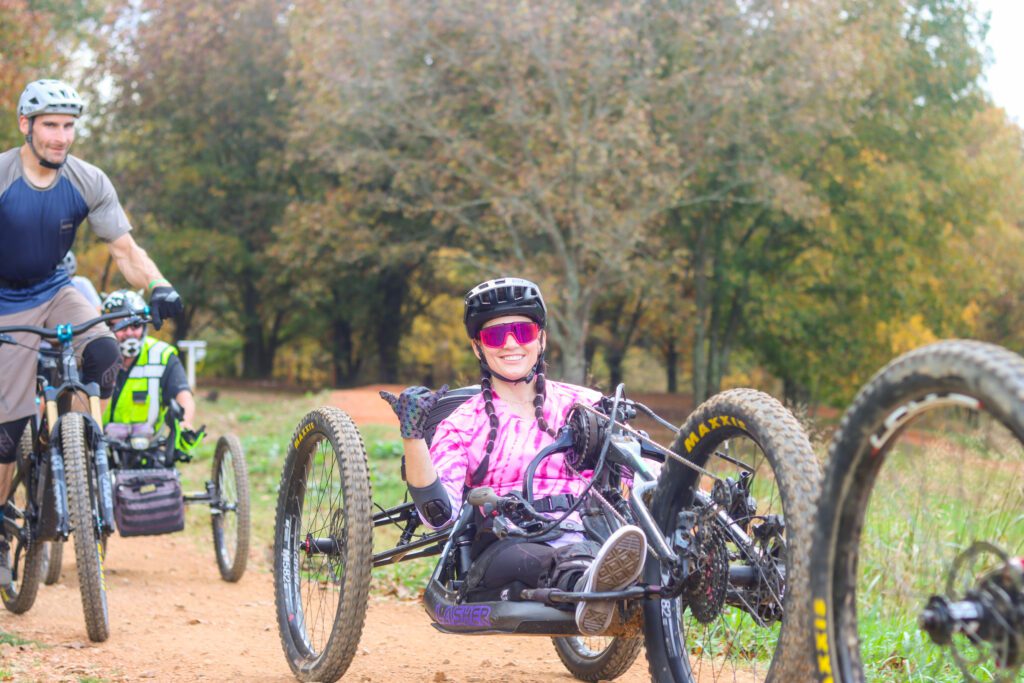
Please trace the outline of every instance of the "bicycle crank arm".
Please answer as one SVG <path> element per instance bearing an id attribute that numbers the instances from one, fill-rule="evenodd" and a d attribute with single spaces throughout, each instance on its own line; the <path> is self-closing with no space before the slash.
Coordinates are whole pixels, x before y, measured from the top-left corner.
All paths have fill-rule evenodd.
<path id="1" fill-rule="evenodd" d="M 521 600 L 532 601 L 547 603 L 577 603 L 585 601 L 613 601 L 644 598 L 651 599 L 660 599 L 664 597 L 660 586 L 650 586 L 639 585 L 617 591 L 597 592 L 569 592 L 553 588 L 524 589 L 520 593 Z"/>

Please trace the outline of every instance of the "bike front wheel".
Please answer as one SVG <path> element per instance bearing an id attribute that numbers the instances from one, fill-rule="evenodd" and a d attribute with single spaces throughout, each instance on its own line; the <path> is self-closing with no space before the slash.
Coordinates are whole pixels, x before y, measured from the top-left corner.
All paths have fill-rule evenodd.
<path id="1" fill-rule="evenodd" d="M 73 530 L 77 574 L 88 636 L 93 642 L 104 642 L 109 636 L 109 620 L 104 570 L 103 535 L 101 530 L 98 482 L 92 462 L 92 454 L 85 437 L 85 424 L 82 415 L 75 413 L 66 413 L 61 420 L 60 427 L 67 482 L 68 508 L 70 523 Z"/>
<path id="2" fill-rule="evenodd" d="M 861 390 L 843 418 L 831 444 L 816 529 L 812 582 L 814 638 L 807 645 L 819 680 L 838 683 L 951 681 L 1021 683 L 1024 673 L 1024 359 L 995 345 L 959 340 L 936 343 L 908 353 L 886 366 Z"/>
<path id="3" fill-rule="evenodd" d="M 295 676 L 301 681 L 336 681 L 350 666 L 363 628 L 368 598 L 372 564 L 372 524 L 371 492 L 365 448 L 357 428 L 346 413 L 335 408 L 320 408 L 302 418 L 290 443 L 279 492 L 275 529 L 275 599 L 280 635 L 286 658 Z"/>
<path id="4" fill-rule="evenodd" d="M 683 425 L 671 449 L 704 470 L 704 474 L 670 458 L 662 469 L 651 503 L 652 514 L 671 545 L 689 560 L 687 577 L 672 577 L 669 567 L 650 559 L 645 566 L 645 581 L 655 585 L 681 584 L 682 594 L 676 600 L 646 601 L 644 611 L 647 653 L 653 680 L 675 683 L 718 681 L 810 680 L 811 671 L 802 654 L 808 627 L 808 557 L 820 468 L 806 435 L 796 418 L 772 397 L 748 388 L 721 392 L 698 407 Z"/>
<path id="5" fill-rule="evenodd" d="M 241 444 L 235 435 L 221 436 L 218 441 L 213 460 L 213 480 L 215 495 L 220 504 L 218 510 L 210 510 L 214 545 L 219 571 L 224 581 L 236 582 L 243 576 L 247 564 L 250 533 L 249 485 L 245 458 Z"/>

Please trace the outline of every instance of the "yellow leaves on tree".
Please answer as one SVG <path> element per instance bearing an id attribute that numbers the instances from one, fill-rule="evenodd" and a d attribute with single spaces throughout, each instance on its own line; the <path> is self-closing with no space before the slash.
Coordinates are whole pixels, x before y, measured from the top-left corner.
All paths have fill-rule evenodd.
<path id="1" fill-rule="evenodd" d="M 923 314 L 914 314 L 909 319 L 898 321 L 887 321 L 881 320 L 877 322 L 875 331 L 877 340 L 888 346 L 893 357 L 938 340 L 938 338 L 926 323 Z"/>

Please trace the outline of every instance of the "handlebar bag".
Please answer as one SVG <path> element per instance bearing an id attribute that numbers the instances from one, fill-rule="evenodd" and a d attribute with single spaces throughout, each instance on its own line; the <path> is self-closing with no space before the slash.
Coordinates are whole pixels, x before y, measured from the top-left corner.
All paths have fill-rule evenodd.
<path id="1" fill-rule="evenodd" d="M 114 492 L 114 513 L 119 534 L 124 537 L 148 535 L 157 535 L 181 531 L 184 527 L 184 501 L 180 481 L 176 469 L 121 470 L 116 472 Z"/>

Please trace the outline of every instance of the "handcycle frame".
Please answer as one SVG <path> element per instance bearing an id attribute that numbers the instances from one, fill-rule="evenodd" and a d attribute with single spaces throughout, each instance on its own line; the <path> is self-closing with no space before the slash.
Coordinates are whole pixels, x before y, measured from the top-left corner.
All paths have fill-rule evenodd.
<path id="1" fill-rule="evenodd" d="M 641 411 L 675 434 L 679 430 L 642 404 L 624 399 L 621 384 L 612 399 L 606 399 L 607 414 L 578 402 L 573 408 L 591 419 L 590 426 L 604 432 L 591 486 L 599 487 L 598 501 L 609 506 L 608 498 L 618 498 L 614 513 L 644 530 L 651 554 L 662 564 L 669 581 L 660 585 L 642 583 L 613 592 L 572 592 L 549 588 L 523 590 L 519 600 L 476 602 L 466 602 L 460 592 L 471 562 L 469 549 L 475 504 L 487 498 L 502 520 L 513 506 L 542 524 L 549 521 L 532 510 L 534 473 L 541 462 L 553 454 L 566 452 L 574 447 L 574 430 L 571 421 L 558 432 L 553 443 L 537 453 L 526 470 L 523 489 L 528 493 L 521 499 L 490 497 L 480 489 L 470 491 L 453 526 L 415 538 L 421 522 L 412 501 L 373 514 L 374 528 L 391 524 L 403 529 L 396 546 L 373 554 L 374 568 L 434 556 L 441 556 L 429 579 L 423 601 L 435 627 L 442 632 L 464 634 L 510 633 L 560 637 L 580 635 L 572 612 L 555 607 L 590 600 L 636 601 L 643 599 L 675 599 L 685 591 L 698 559 L 688 551 L 691 541 L 678 532 L 668 541 L 656 522 L 647 503 L 658 481 L 644 462 L 644 458 L 663 463 L 669 458 L 719 482 L 720 478 L 624 423 Z M 753 554 L 761 554 L 756 544 L 707 493 L 697 492 L 697 503 L 714 511 L 730 539 Z M 638 622 L 631 608 L 619 613 L 606 635 L 636 634 Z M 753 585 L 759 578 L 752 567 L 730 565 L 729 586 Z M 619 476 L 607 477 L 614 469 L 627 468 L 635 480 L 630 493 L 624 500 L 615 494 Z M 333 540 L 307 538 L 303 548 L 307 553 L 330 552 Z M 512 522 L 498 522 L 509 536 L 530 537 Z M 777 567 L 784 578 L 785 567 Z"/>

